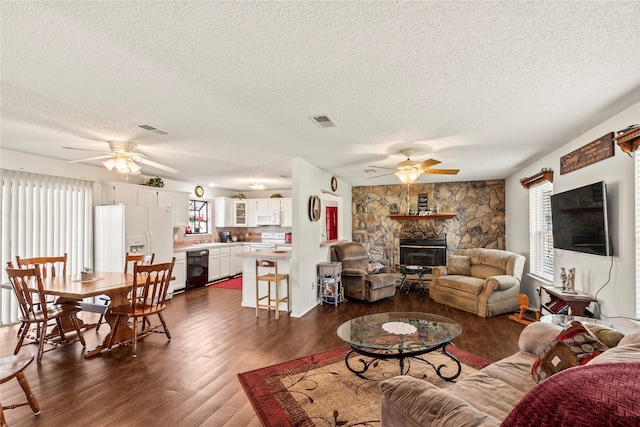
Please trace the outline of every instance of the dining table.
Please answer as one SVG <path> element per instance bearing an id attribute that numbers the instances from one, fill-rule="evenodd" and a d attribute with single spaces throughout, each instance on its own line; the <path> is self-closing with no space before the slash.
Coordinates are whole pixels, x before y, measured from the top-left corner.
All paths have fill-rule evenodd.
<path id="1" fill-rule="evenodd" d="M 133 273 L 111 272 L 93 272 L 91 278 L 77 274 L 63 276 L 43 277 L 42 282 L 45 293 L 57 297 L 56 303 L 73 303 L 83 306 L 82 301 L 86 298 L 102 295 L 108 295 L 111 301 L 109 307 L 129 304 L 127 297 L 132 287 L 134 277 Z M 125 316 L 116 317 L 110 314 L 110 310 L 106 307 L 105 318 L 111 329 L 101 344 L 94 348 L 86 351 L 84 357 L 88 358 L 97 355 L 108 346 L 113 331 L 116 330 L 115 342 L 125 342 L 133 338 L 133 328 L 129 326 Z M 70 320 L 68 324 L 62 323 L 63 330 L 73 330 Z M 81 327 L 87 327 L 92 326 L 81 323 Z M 119 323 L 115 329 L 115 321 Z"/>

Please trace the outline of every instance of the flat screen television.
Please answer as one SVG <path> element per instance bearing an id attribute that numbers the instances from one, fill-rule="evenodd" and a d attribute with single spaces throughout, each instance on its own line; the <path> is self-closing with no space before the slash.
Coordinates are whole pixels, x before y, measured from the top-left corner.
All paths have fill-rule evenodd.
<path id="1" fill-rule="evenodd" d="M 560 193 L 551 196 L 553 243 L 554 248 L 604 256 L 613 256 L 609 233 L 606 197 L 606 184 L 602 181 Z"/>

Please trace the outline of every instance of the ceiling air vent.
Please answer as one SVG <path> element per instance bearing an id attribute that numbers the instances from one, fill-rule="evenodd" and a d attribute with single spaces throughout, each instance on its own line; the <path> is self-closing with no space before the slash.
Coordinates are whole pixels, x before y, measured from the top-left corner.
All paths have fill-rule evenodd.
<path id="1" fill-rule="evenodd" d="M 142 124 L 143 125 L 138 125 L 138 127 L 161 135 L 168 135 L 169 133 L 160 129 L 154 127 L 150 125 Z"/>
<path id="2" fill-rule="evenodd" d="M 337 125 L 329 115 L 318 115 L 314 116 L 310 116 L 309 118 L 320 128 L 326 128 L 337 127 Z"/>

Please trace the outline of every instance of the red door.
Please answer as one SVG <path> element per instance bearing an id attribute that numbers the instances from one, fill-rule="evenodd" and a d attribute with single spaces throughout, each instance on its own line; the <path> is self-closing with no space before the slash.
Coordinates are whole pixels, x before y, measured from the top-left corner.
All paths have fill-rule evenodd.
<path id="1" fill-rule="evenodd" d="M 334 206 L 326 206 L 326 220 L 327 240 L 338 240 L 338 218 L 337 211 L 338 213 L 338 208 Z"/>

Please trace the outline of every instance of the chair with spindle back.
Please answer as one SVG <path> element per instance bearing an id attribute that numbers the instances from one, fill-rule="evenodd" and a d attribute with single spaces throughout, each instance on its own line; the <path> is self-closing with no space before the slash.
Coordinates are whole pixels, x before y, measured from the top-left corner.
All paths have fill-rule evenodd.
<path id="1" fill-rule="evenodd" d="M 132 255 L 126 252 L 125 257 L 124 274 L 128 273 L 129 269 L 129 264 L 135 265 L 136 263 L 140 265 L 152 265 L 156 254 L 152 254 Z M 101 314 L 96 327 L 96 333 L 99 329 L 101 324 L 105 322 L 104 317 L 107 309 L 105 307 L 105 311 Z M 105 301 L 105 306 L 108 306 L 111 300 L 108 296 L 104 296 L 100 298 Z"/>
<path id="2" fill-rule="evenodd" d="M 27 402 L 17 403 L 4 406 L 0 405 L 0 426 L 4 427 L 8 425 L 4 417 L 3 409 L 13 409 L 22 406 L 29 405 L 36 415 L 40 415 L 40 409 L 38 401 L 33 394 L 23 371 L 30 365 L 34 358 L 33 354 L 28 353 L 0 358 L 0 385 L 15 377 L 27 398 Z"/>
<path id="3" fill-rule="evenodd" d="M 160 325 L 151 328 L 148 318 L 154 314 L 158 315 L 161 323 L 162 331 L 170 341 L 171 336 L 162 313 L 166 307 L 165 302 L 175 262 L 175 257 L 171 262 L 152 265 L 146 265 L 134 264 L 134 278 L 128 298 L 128 304 L 123 306 L 109 308 L 111 314 L 117 317 L 125 316 L 133 322 L 132 356 L 136 358 L 138 334 L 138 322 L 142 320 L 142 329 L 141 334 L 147 335 L 156 329 L 160 329 Z M 108 346 L 110 350 L 115 343 L 118 326 L 121 322 L 117 318 L 114 323 L 114 329 L 111 334 L 111 339 Z"/>
<path id="4" fill-rule="evenodd" d="M 16 256 L 16 263 L 19 268 L 36 266 L 35 265 L 40 263 L 42 270 L 42 277 L 66 276 L 67 272 L 67 255 L 66 253 L 62 256 L 39 257 L 25 258 L 21 258 L 20 256 Z"/>
<path id="5" fill-rule="evenodd" d="M 20 256 L 16 256 L 16 263 L 19 268 L 33 267 L 37 264 L 41 265 L 42 269 L 42 277 L 66 276 L 67 268 L 67 253 L 61 256 L 50 256 L 26 258 L 21 258 Z M 25 326 L 24 322 L 20 327 L 18 333 L 18 337 L 22 332 L 22 330 Z M 49 303 L 54 302 L 54 298 L 52 298 L 45 302 Z"/>
<path id="6" fill-rule="evenodd" d="M 55 320 L 62 341 L 66 341 L 64 330 L 60 319 L 68 318 L 76 331 L 82 344 L 86 346 L 77 315 L 82 309 L 74 304 L 41 304 L 42 301 L 46 301 L 46 295 L 43 289 L 41 268 L 38 263 L 33 267 L 14 268 L 11 262 L 6 270 L 12 287 L 20 308 L 20 315 L 19 320 L 25 325 L 22 329 L 14 354 L 18 354 L 29 331 L 29 325 L 35 325 L 38 344 L 37 359 L 40 363 L 44 350 L 44 345 L 49 320 Z"/>

